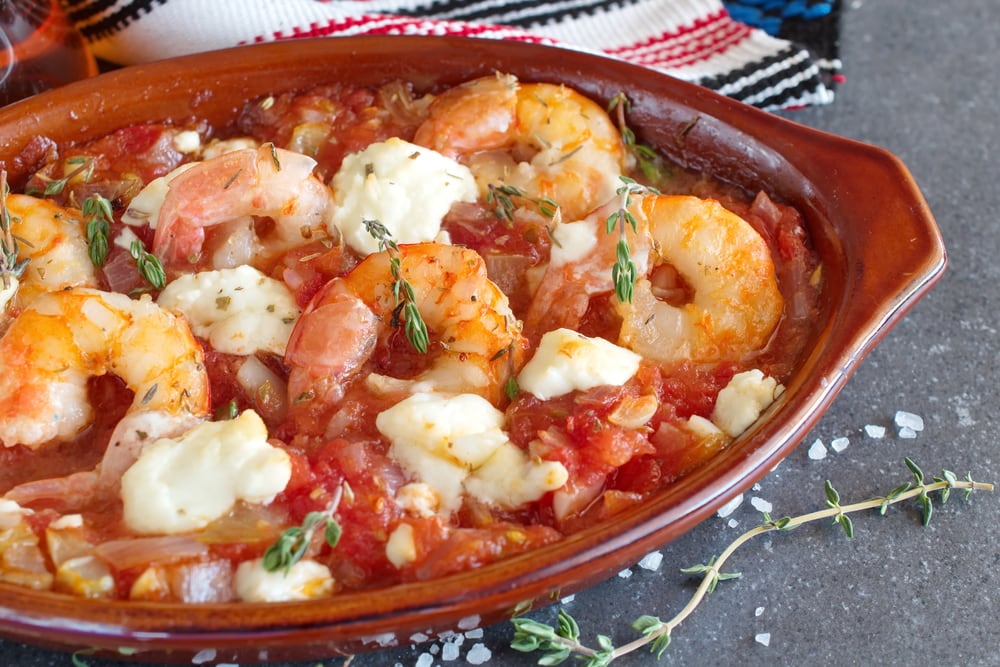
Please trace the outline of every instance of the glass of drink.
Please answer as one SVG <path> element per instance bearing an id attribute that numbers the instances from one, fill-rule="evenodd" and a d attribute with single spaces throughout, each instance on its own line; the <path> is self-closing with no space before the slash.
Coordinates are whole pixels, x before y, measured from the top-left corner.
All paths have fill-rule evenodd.
<path id="1" fill-rule="evenodd" d="M 45 90 L 96 74 L 97 66 L 82 37 L 72 26 L 57 0 L 0 0 L 0 105 L 4 105 Z"/>

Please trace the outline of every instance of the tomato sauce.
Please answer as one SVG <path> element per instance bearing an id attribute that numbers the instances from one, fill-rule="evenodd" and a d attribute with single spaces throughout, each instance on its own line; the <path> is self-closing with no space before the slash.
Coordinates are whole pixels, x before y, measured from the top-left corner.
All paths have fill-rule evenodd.
<path id="1" fill-rule="evenodd" d="M 544 400 L 512 384 L 498 405 L 509 441 L 532 460 L 559 463 L 568 475 L 564 486 L 517 507 L 497 505 L 469 496 L 452 512 L 419 511 L 396 500 L 415 476 L 394 456 L 393 443 L 377 428 L 378 415 L 410 394 L 406 382 L 423 377 L 438 359 L 415 350 L 399 322 L 385 323 L 371 353 L 342 385 L 321 386 L 338 400 L 321 403 L 312 390 L 284 396 L 292 367 L 280 354 L 256 353 L 257 361 L 280 381 L 265 392 L 249 390 L 241 374 L 245 357 L 215 350 L 207 339 L 198 338 L 211 388 L 211 419 L 224 420 L 246 409 L 259 412 L 268 426 L 270 443 L 288 453 L 290 481 L 266 507 L 242 502 L 193 538 L 206 547 L 179 558 L 153 551 L 142 565 L 110 570 L 116 582 L 111 597 L 199 601 L 184 594 L 185 586 L 222 570 L 229 576 L 242 561 L 261 557 L 283 530 L 303 523 L 311 513 L 332 511 L 342 531 L 335 546 L 313 538 L 307 555 L 329 568 L 337 592 L 433 578 L 472 568 L 548 544 L 643 501 L 718 452 L 732 438 L 700 436 L 686 425 L 693 418 L 711 420 L 719 392 L 740 372 L 755 369 L 782 382 L 797 367 L 811 332 L 821 274 L 800 213 L 762 193 L 745 193 L 703 174 L 689 173 L 674 164 L 655 181 L 630 173 L 648 187 L 717 199 L 748 222 L 768 244 L 785 311 L 767 343 L 747 356 L 712 363 L 640 361 L 636 374 L 620 385 L 599 385 Z M 431 102 L 400 81 L 379 89 L 356 89 L 335 85 L 248 101 L 230 127 L 216 129 L 199 122 L 135 125 L 79 146 L 35 145 L 27 158 L 38 163 L 27 188 L 70 207 L 96 192 L 113 202 L 112 236 L 122 232 L 120 218 L 142 186 L 193 158 L 176 147 L 177 134 L 197 130 L 204 141 L 234 134 L 313 156 L 318 176 L 327 183 L 348 154 L 393 136 L 411 141 Z M 489 278 L 507 295 L 514 318 L 521 319 L 532 305 L 534 290 L 553 250 L 553 222 L 528 205 L 513 215 L 499 214 L 496 201 L 481 200 L 454 204 L 441 226 L 450 241 L 482 256 Z M 128 411 L 134 397 L 121 381 L 109 375 L 91 381 L 89 399 L 100 407 L 95 423 L 73 440 L 32 449 L 19 445 L 0 446 L 0 493 L 40 478 L 90 470 L 98 465 L 117 422 Z M 335 238 L 315 238 L 266 259 L 265 273 L 285 284 L 299 307 L 306 310 L 329 281 L 348 275 L 362 259 Z M 123 524 L 121 501 L 103 496 L 99 501 L 39 501 L 30 521 L 44 552 L 48 527 L 62 514 L 82 513 L 96 540 L 131 538 Z M 576 330 L 615 342 L 623 321 L 610 292 L 592 295 Z M 125 250 L 114 248 L 100 278 L 101 287 L 133 294 L 151 292 Z M 694 289 L 668 265 L 651 278 L 664 300 L 688 301 Z M 386 545 L 404 522 L 408 527 L 412 554 L 401 562 Z M 534 350 L 500 350 L 496 358 L 518 371 Z M 232 582 L 222 584 L 201 601 L 235 599 Z M 138 584 L 153 565 L 162 569 L 160 585 Z M 139 228 L 134 233 L 151 248 L 153 230 Z M 227 240 L 216 231 L 209 233 L 208 246 Z M 430 340 L 438 342 L 442 333 L 430 323 Z M 398 383 L 374 388 L 380 376 Z M 67 179 L 61 190 L 50 187 L 58 179 Z"/>

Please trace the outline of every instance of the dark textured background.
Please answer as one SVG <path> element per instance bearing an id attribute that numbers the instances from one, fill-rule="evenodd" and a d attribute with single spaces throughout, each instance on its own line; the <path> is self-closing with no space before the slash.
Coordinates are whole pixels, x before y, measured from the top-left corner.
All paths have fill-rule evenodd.
<path id="1" fill-rule="evenodd" d="M 813 434 L 752 493 L 773 504 L 773 515 L 798 514 L 823 507 L 823 481 L 830 478 L 846 501 L 877 496 L 909 478 L 901 460 L 910 455 L 931 475 L 944 467 L 987 481 L 1000 482 L 997 373 L 1000 360 L 1000 241 L 997 233 L 1000 136 L 996 123 L 1000 90 L 997 62 L 1000 4 L 995 0 L 845 0 L 841 52 L 846 80 L 832 106 L 788 113 L 797 121 L 887 148 L 902 158 L 920 185 L 942 229 L 951 260 L 947 276 L 867 358 Z M 825 523 L 753 541 L 730 562 L 744 577 L 725 583 L 677 630 L 664 661 L 674 665 L 1000 665 L 1000 492 L 974 496 L 969 505 L 954 497 L 924 529 L 913 509 L 893 510 L 888 517 L 858 516 L 854 541 Z M 664 561 L 656 572 L 634 567 L 630 578 L 615 578 L 577 595 L 567 608 L 578 618 L 585 636 L 607 632 L 621 642 L 632 636 L 627 623 L 643 612 L 669 617 L 684 604 L 693 587 L 678 568 L 702 562 L 759 519 L 748 498 L 730 518 L 740 521 L 735 529 L 716 516 L 661 551 Z M 466 665 L 470 647 L 481 642 L 493 654 L 487 665 L 528 665 L 533 661 L 507 648 L 512 629 L 504 624 L 486 630 L 484 638 L 466 638 L 455 660 L 443 660 L 440 642 L 357 657 L 352 667 Z M 70 656 L 0 641 L 0 665 L 26 667 L 71 666 Z M 927 427 L 914 439 L 897 438 L 891 420 L 898 409 L 921 414 Z M 850 438 L 848 449 L 814 461 L 807 456 L 808 446 L 818 437 L 828 445 L 837 436 Z M 867 439 L 862 430 L 867 423 L 888 426 L 886 439 Z M 653 662 L 645 653 L 615 664 L 635 665 Z M 754 641 L 757 633 L 770 633 L 769 647 Z M 534 614 L 540 620 L 552 620 L 554 608 Z M 342 660 L 300 662 L 334 667 Z M 89 660 L 94 667 L 109 667 L 120 663 Z"/>

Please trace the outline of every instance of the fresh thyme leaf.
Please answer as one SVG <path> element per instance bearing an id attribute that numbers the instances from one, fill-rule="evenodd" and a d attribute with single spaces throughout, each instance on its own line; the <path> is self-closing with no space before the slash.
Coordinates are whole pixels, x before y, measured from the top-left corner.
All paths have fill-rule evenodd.
<path id="1" fill-rule="evenodd" d="M 626 115 L 631 109 L 631 102 L 624 92 L 620 92 L 609 101 L 607 111 L 616 121 L 626 149 L 635 159 L 640 171 L 649 182 L 658 183 L 669 175 L 669 169 L 665 161 L 656 150 L 647 145 L 637 143 L 635 132 L 626 124 Z"/>
<path id="2" fill-rule="evenodd" d="M 264 553 L 262 564 L 265 570 L 271 572 L 281 570 L 287 575 L 293 565 L 300 561 L 307 552 L 317 529 L 322 525 L 324 532 L 324 539 L 331 548 L 336 547 L 341 535 L 341 528 L 332 515 L 340 498 L 339 494 L 329 510 L 322 512 L 311 512 L 307 514 L 301 525 L 286 529 L 276 541 Z"/>
<path id="3" fill-rule="evenodd" d="M 136 261 L 137 267 L 140 273 L 147 282 L 155 289 L 163 289 L 166 285 L 166 277 L 164 269 L 159 259 L 153 254 L 148 252 L 140 239 L 134 239 L 130 245 L 130 254 Z"/>
<path id="4" fill-rule="evenodd" d="M 550 218 L 555 218 L 559 210 L 559 203 L 548 197 L 532 197 L 519 188 L 506 184 L 497 185 L 488 184 L 487 203 L 493 206 L 494 214 L 497 218 L 509 222 L 513 221 L 515 212 L 518 206 L 515 200 L 519 200 L 535 205 L 541 215 Z"/>
<path id="5" fill-rule="evenodd" d="M 0 170 L 0 281 L 3 289 L 9 289 L 13 283 L 13 280 L 20 278 L 27 266 L 29 259 L 18 260 L 19 246 L 18 240 L 11 231 L 12 218 L 7 207 L 7 197 L 9 193 L 7 182 L 7 175 L 5 170 Z"/>
<path id="6" fill-rule="evenodd" d="M 83 203 L 81 209 L 86 225 L 86 234 L 90 259 L 96 268 L 103 267 L 107 259 L 109 244 L 110 224 L 114 218 L 110 201 L 104 197 L 96 193 L 89 196 Z"/>
<path id="7" fill-rule="evenodd" d="M 774 520 L 765 511 L 763 523 L 739 536 L 716 557 L 710 558 L 707 563 L 681 569 L 685 573 L 701 575 L 701 581 L 690 601 L 671 619 L 664 621 L 655 616 L 643 615 L 634 620 L 631 627 L 642 636 L 616 648 L 607 636 L 597 635 L 597 649 L 579 642 L 579 626 L 560 608 L 556 628 L 525 618 L 513 618 L 515 632 L 511 647 L 522 652 L 545 651 L 539 664 L 555 664 L 573 655 L 590 667 L 603 666 L 646 645 L 659 659 L 670 644 L 672 630 L 691 615 L 706 595 L 714 591 L 719 582 L 739 577 L 740 573 L 724 573 L 719 569 L 740 547 L 754 537 L 777 531 L 787 531 L 804 524 L 831 517 L 850 538 L 854 536 L 854 528 L 849 514 L 866 510 L 877 510 L 884 514 L 886 506 L 916 498 L 921 502 L 925 526 L 929 521 L 932 510 L 931 495 L 935 493 L 942 495 L 954 489 L 964 489 L 966 499 L 975 490 L 993 490 L 993 485 L 974 481 L 970 472 L 961 480 L 947 469 L 930 483 L 924 482 L 923 472 L 909 458 L 905 464 L 918 480 L 916 486 L 908 483 L 896 487 L 885 496 L 851 504 L 842 504 L 840 495 L 828 480 L 825 484 L 825 509 L 797 516 Z"/>
<path id="8" fill-rule="evenodd" d="M 397 243 L 393 240 L 389 231 L 383 224 L 376 220 L 363 219 L 362 221 L 368 233 L 378 241 L 379 249 L 388 253 L 392 280 L 392 290 L 396 306 L 393 311 L 392 325 L 398 328 L 401 314 L 405 337 L 415 349 L 422 354 L 429 350 L 429 332 L 416 304 L 416 297 L 412 286 L 403 275 L 399 248 Z"/>
<path id="9" fill-rule="evenodd" d="M 619 240 L 616 247 L 616 261 L 612 268 L 612 277 L 616 296 L 621 303 L 630 303 L 633 297 L 635 284 L 638 278 L 638 270 L 632 258 L 627 238 L 627 228 L 631 228 L 634 234 L 638 229 L 638 221 L 629 208 L 633 202 L 633 195 L 660 194 L 656 189 L 641 185 L 633 179 L 623 176 L 619 178 L 623 184 L 616 192 L 621 199 L 621 204 L 617 210 L 608 216 L 605 222 L 606 233 L 611 234 L 618 228 Z"/>

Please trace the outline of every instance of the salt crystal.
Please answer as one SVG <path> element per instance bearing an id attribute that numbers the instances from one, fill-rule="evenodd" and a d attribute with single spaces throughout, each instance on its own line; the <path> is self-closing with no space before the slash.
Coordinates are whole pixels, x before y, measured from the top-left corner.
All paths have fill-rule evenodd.
<path id="1" fill-rule="evenodd" d="M 755 635 L 755 641 L 760 644 L 764 646 L 769 646 L 771 636 L 770 633 L 759 633 Z"/>
<path id="2" fill-rule="evenodd" d="M 759 512 L 766 512 L 768 513 L 772 511 L 772 503 L 761 498 L 757 497 L 752 497 L 750 501 L 751 505 Z"/>
<path id="3" fill-rule="evenodd" d="M 864 427 L 866 434 L 870 437 L 875 439 L 879 439 L 884 438 L 886 431 L 885 427 L 880 425 L 869 424 Z"/>
<path id="4" fill-rule="evenodd" d="M 754 613 L 754 617 L 758 617 L 762 615 L 764 611 L 764 607 L 756 607 Z"/>
<path id="5" fill-rule="evenodd" d="M 758 492 L 762 489 L 761 485 L 759 483 L 755 483 L 752 487 L 752 491 Z"/>
<path id="6" fill-rule="evenodd" d="M 618 573 L 618 577 L 623 579 L 627 579 L 631 577 L 633 573 L 632 573 L 631 569 L 626 568 Z"/>
<path id="7" fill-rule="evenodd" d="M 743 495 L 741 494 L 724 504 L 717 512 L 718 517 L 727 517 L 735 511 L 739 507 L 743 500 Z"/>
<path id="8" fill-rule="evenodd" d="M 191 659 L 192 664 L 198 665 L 214 661 L 218 652 L 214 649 L 203 649 L 195 654 Z"/>
<path id="9" fill-rule="evenodd" d="M 903 439 L 914 439 L 917 437 L 917 433 L 914 429 L 907 427 L 901 427 L 898 432 L 898 436 Z"/>
<path id="10" fill-rule="evenodd" d="M 457 627 L 462 630 L 472 630 L 479 627 L 481 619 L 479 615 L 472 615 L 458 620 Z"/>
<path id="11" fill-rule="evenodd" d="M 574 601 L 575 599 L 575 594 L 572 594 L 562 598 L 560 602 L 565 605 L 570 603 Z"/>
<path id="12" fill-rule="evenodd" d="M 904 411 L 897 411 L 894 418 L 895 424 L 901 429 L 908 428 L 915 432 L 921 432 L 924 428 L 924 420 L 918 415 Z"/>
<path id="13" fill-rule="evenodd" d="M 464 633 L 465 637 L 471 639 L 481 638 L 484 636 L 484 632 L 482 628 L 478 628 Z"/>
<path id="14" fill-rule="evenodd" d="M 423 633 L 418 632 L 410 636 L 410 641 L 414 644 L 418 644 L 426 642 L 430 637 Z"/>
<path id="15" fill-rule="evenodd" d="M 649 571 L 655 571 L 659 569 L 663 559 L 663 555 L 659 552 L 651 552 L 644 557 L 639 561 L 638 566 Z"/>
<path id="16" fill-rule="evenodd" d="M 441 650 L 439 645 L 435 644 L 432 644 L 428 650 L 432 655 L 437 655 L 440 651 Z"/>
<path id="17" fill-rule="evenodd" d="M 822 440 L 818 439 L 808 448 L 808 458 L 812 460 L 821 460 L 826 458 L 827 454 L 827 449 Z"/>
<path id="18" fill-rule="evenodd" d="M 730 519 L 727 525 L 731 528 L 735 528 L 739 525 L 739 521 L 735 519 Z"/>
<path id="19" fill-rule="evenodd" d="M 420 655 L 415 663 L 415 667 L 430 667 L 433 665 L 434 659 L 433 655 L 425 652 Z"/>
<path id="20" fill-rule="evenodd" d="M 443 649 L 441 655 L 441 659 L 444 661 L 452 661 L 457 659 L 460 655 L 460 643 L 454 642 L 445 642 L 443 645 Z"/>
<path id="21" fill-rule="evenodd" d="M 489 661 L 492 656 L 491 652 L 483 643 L 477 643 L 467 652 L 466 659 L 469 664 L 478 665 Z"/>
<path id="22" fill-rule="evenodd" d="M 838 437 L 831 441 L 830 445 L 833 450 L 838 453 L 843 452 L 849 445 L 849 439 L 846 437 Z"/>

